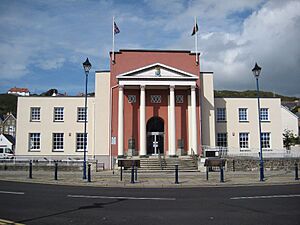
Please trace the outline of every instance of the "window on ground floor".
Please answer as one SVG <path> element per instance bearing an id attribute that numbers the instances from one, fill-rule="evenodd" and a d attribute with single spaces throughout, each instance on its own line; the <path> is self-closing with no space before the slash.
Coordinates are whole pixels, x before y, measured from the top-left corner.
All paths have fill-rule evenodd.
<path id="1" fill-rule="evenodd" d="M 243 150 L 248 150 L 249 148 L 249 133 L 239 133 L 239 141 L 240 149 Z"/>
<path id="2" fill-rule="evenodd" d="M 40 151 L 41 141 L 41 137 L 40 133 L 29 133 L 29 151 Z"/>
<path id="3" fill-rule="evenodd" d="M 261 140 L 262 148 L 266 149 L 270 149 L 271 148 L 270 141 L 270 135 L 271 137 L 270 133 L 261 133 Z"/>
<path id="4" fill-rule="evenodd" d="M 223 147 L 227 147 L 227 133 L 217 133 L 217 146 Z"/>
<path id="5" fill-rule="evenodd" d="M 53 151 L 64 151 L 64 133 L 53 133 Z"/>
<path id="6" fill-rule="evenodd" d="M 84 151 L 84 144 L 85 142 L 87 146 L 87 137 L 85 140 L 84 136 L 85 137 L 84 133 L 77 133 L 76 136 L 76 151 L 80 151 L 78 152 Z M 88 150 L 86 147 L 86 151 Z"/>

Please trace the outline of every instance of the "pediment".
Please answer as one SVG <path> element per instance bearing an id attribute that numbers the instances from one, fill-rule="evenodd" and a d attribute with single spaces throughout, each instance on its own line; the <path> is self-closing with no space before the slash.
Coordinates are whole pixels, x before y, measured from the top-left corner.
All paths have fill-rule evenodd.
<path id="1" fill-rule="evenodd" d="M 134 70 L 121 74 L 117 76 L 117 79 L 183 79 L 194 80 L 199 78 L 196 75 L 192 74 L 186 72 L 163 64 L 157 63 L 156 64 L 152 64 L 145 67 Z"/>

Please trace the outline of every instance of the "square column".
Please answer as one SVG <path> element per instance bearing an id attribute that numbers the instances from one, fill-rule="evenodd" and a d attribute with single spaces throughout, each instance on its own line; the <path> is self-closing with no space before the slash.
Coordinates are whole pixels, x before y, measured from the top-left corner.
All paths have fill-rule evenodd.
<path id="1" fill-rule="evenodd" d="M 170 126 L 169 125 L 170 130 L 168 132 L 170 136 L 169 137 L 170 142 L 169 145 L 169 156 L 175 156 L 176 154 L 176 132 L 175 115 L 175 90 L 174 92 L 175 86 L 170 86 L 170 116 L 169 120 Z"/>
<path id="2" fill-rule="evenodd" d="M 123 86 L 119 86 L 118 106 L 118 157 L 123 157 L 124 155 L 124 137 L 123 130 L 124 130 L 123 126 L 123 121 L 124 101 L 123 90 Z"/>
<path id="3" fill-rule="evenodd" d="M 147 154 L 146 149 L 146 127 L 145 110 L 145 86 L 141 86 L 140 93 L 140 149 L 139 154 L 140 156 L 144 156 Z"/>
<path id="4" fill-rule="evenodd" d="M 195 86 L 191 86 L 191 149 L 189 149 L 189 154 L 192 155 L 192 151 L 195 153 L 193 154 L 198 154 L 197 149 L 197 128 L 196 111 L 196 95 Z"/>

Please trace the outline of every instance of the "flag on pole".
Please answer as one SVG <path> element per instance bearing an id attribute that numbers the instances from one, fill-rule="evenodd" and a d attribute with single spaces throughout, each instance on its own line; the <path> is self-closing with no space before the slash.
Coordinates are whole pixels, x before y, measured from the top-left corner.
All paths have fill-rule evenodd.
<path id="1" fill-rule="evenodd" d="M 191 36 L 195 35 L 198 31 L 198 27 L 197 22 L 196 22 L 193 28 L 193 30 Z"/>
<path id="2" fill-rule="evenodd" d="M 120 33 L 120 30 L 115 22 L 114 23 L 114 34 L 116 34 Z"/>
<path id="3" fill-rule="evenodd" d="M 195 20 L 193 30 L 191 36 L 194 36 L 195 38 L 195 52 L 196 62 L 197 66 L 199 63 L 198 60 L 199 62 L 198 57 L 198 52 L 197 48 L 198 42 L 197 44 L 198 40 L 197 42 L 198 35 L 197 34 L 198 30 L 197 19 L 195 16 Z"/>
<path id="4" fill-rule="evenodd" d="M 114 16 L 113 19 L 113 21 L 112 26 L 113 24 L 112 31 L 112 36 L 113 40 L 112 49 L 112 62 L 115 63 L 115 54 L 114 50 L 115 46 L 115 35 L 121 32 L 120 31 L 120 30 L 114 20 Z"/>

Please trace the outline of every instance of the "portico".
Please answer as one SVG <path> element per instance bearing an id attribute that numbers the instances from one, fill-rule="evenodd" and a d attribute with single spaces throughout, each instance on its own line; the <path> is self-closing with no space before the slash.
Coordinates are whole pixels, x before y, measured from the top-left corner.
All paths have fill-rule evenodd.
<path id="1" fill-rule="evenodd" d="M 124 132 L 124 123 L 137 125 L 131 129 L 138 129 L 137 133 L 131 130 L 133 140 L 139 144 L 135 146 L 137 151 L 136 155 L 143 156 L 160 153 L 171 157 L 178 155 L 177 151 L 180 147 L 187 154 L 191 155 L 193 151 L 197 155 L 197 138 L 196 87 L 198 76 L 168 66 L 160 63 L 156 63 L 139 69 L 120 74 L 116 77 L 118 81 L 118 123 L 117 127 L 118 131 L 118 157 L 122 157 L 127 154 L 124 145 L 127 141 L 128 134 Z M 128 105 L 132 105 L 132 117 L 124 121 L 124 117 L 127 117 L 128 109 Z"/>

